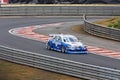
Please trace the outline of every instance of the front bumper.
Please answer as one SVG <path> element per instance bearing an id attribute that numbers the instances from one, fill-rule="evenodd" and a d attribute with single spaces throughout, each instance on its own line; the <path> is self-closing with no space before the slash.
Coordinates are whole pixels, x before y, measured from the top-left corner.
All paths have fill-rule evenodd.
<path id="1" fill-rule="evenodd" d="M 69 54 L 87 54 L 88 52 L 86 48 L 82 49 L 66 49 L 66 51 L 65 52 Z"/>
<path id="2" fill-rule="evenodd" d="M 71 54 L 88 54 L 88 51 L 66 51 L 66 53 Z"/>

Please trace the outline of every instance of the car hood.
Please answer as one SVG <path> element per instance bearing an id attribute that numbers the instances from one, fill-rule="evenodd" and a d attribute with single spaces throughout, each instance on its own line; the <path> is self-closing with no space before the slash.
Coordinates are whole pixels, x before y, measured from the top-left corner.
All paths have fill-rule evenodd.
<path id="1" fill-rule="evenodd" d="M 71 42 L 67 43 L 67 44 L 73 47 L 77 47 L 84 46 L 83 43 L 79 42 Z"/>

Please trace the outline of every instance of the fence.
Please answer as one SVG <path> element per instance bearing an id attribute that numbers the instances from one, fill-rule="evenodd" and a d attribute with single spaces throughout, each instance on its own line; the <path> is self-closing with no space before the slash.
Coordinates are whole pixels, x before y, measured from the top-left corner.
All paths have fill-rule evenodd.
<path id="1" fill-rule="evenodd" d="M 117 41 L 120 41 L 120 29 L 116 29 L 116 28 L 109 28 L 109 27 L 105 27 L 106 26 L 98 25 L 98 24 L 93 23 L 86 20 L 85 20 L 85 18 L 84 18 L 84 29 L 87 32 L 94 35 L 93 35 L 100 36 L 100 37 L 109 38 L 109 39 L 117 40 Z M 85 17 L 85 16 L 84 16 Z"/>
<path id="2" fill-rule="evenodd" d="M 110 15 L 108 16 L 120 15 L 120 5 L 106 5 L 108 6 L 104 5 L 69 5 L 65 4 L 67 5 L 8 5 L 4 6 L 6 5 L 1 5 L 0 12 L 1 17 L 2 15 L 7 16 L 5 15 L 16 16 L 22 15 L 27 16 L 28 14 L 28 16 L 30 15 L 35 16 L 39 15 L 38 16 L 48 15 L 46 16 L 51 15 L 60 15 L 64 16 L 63 15 L 69 16 L 73 15 L 71 16 L 82 16 L 84 14 L 89 15 L 93 16 L 91 15 L 102 16 L 106 16 Z"/>
<path id="3" fill-rule="evenodd" d="M 47 70 L 53 71 L 56 72 L 70 75 L 82 78 L 94 80 L 119 80 L 120 78 L 120 70 L 118 70 L 102 67 L 92 65 L 88 64 L 80 63 L 81 62 L 76 62 L 68 60 L 58 58 L 45 55 L 34 53 L 29 52 L 15 49 L 10 48 L 2 46 L 0 46 L 0 58 L 3 59 L 17 63 L 23 64 L 25 65 L 32 66 L 37 68 L 41 68 Z"/>

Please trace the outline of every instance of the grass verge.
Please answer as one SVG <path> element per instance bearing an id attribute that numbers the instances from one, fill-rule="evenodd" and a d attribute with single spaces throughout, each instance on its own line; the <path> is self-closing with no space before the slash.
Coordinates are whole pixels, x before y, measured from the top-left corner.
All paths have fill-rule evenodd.
<path id="1" fill-rule="evenodd" d="M 95 23 L 109 27 L 120 29 L 120 16 L 116 17 L 114 17 L 110 19 L 108 19 L 97 21 Z"/>

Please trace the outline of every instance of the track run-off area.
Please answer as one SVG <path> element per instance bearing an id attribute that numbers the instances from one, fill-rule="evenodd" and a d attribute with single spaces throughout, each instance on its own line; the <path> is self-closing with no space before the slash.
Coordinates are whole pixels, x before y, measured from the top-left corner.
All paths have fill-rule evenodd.
<path id="1" fill-rule="evenodd" d="M 14 48 L 27 51 L 34 52 L 40 54 L 42 54 L 56 57 L 70 60 L 74 61 L 79 62 L 90 64 L 103 67 L 111 68 L 120 70 L 120 46 L 120 42 L 104 39 L 94 36 L 90 35 L 82 34 L 74 32 L 72 33 L 70 30 L 71 26 L 75 25 L 82 24 L 82 17 L 24 17 L 14 18 L 10 17 L 12 18 L 0 18 L 0 28 L 1 26 L 0 33 L 0 45 L 4 45 L 5 46 Z M 64 33 L 64 29 L 65 31 L 65 33 L 69 33 L 74 35 L 78 37 L 79 36 L 85 44 L 88 45 L 89 54 L 62 54 L 58 52 L 46 50 L 45 45 L 46 45 L 45 43 L 49 37 L 48 34 L 52 33 Z M 89 20 L 93 21 L 101 19 L 110 18 L 108 17 L 90 17 Z M 66 29 L 70 28 L 69 29 L 69 30 Z M 17 36 L 12 36 L 15 35 Z M 20 36 L 22 37 L 17 37 Z M 20 38 L 23 37 L 25 38 Z M 30 39 L 25 39 L 28 38 Z M 35 33 L 36 32 L 38 33 Z M 12 34 L 14 35 L 11 35 Z"/>

